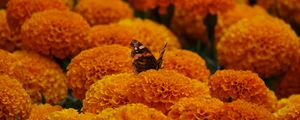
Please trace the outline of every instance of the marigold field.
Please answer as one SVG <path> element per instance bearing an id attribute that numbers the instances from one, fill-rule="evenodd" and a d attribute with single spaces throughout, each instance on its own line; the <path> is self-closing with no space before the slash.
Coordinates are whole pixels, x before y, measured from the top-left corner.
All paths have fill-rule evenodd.
<path id="1" fill-rule="evenodd" d="M 0 0 L 0 120 L 300 120 L 300 0 Z"/>

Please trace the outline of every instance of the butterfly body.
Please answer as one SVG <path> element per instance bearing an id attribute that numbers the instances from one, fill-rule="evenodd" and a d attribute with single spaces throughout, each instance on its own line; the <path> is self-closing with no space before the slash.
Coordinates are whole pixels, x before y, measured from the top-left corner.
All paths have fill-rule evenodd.
<path id="1" fill-rule="evenodd" d="M 132 63 L 136 73 L 138 73 L 151 69 L 155 69 L 157 70 L 161 68 L 162 60 L 163 55 L 165 50 L 166 44 L 164 47 L 160 55 L 159 59 L 156 60 L 156 59 L 149 49 L 146 47 L 141 43 L 136 40 L 132 40 L 130 44 L 130 45 L 132 49 L 131 55 L 133 58 L 133 63 Z"/>

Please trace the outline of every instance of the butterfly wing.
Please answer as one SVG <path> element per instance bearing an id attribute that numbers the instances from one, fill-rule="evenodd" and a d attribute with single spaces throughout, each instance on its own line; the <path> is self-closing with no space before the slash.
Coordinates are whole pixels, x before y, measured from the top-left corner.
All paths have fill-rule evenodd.
<path id="1" fill-rule="evenodd" d="M 157 65 L 156 68 L 157 70 L 161 68 L 162 63 L 163 59 L 163 55 L 164 55 L 167 44 L 168 43 L 166 43 L 160 53 L 160 55 L 157 61 Z"/>
<path id="2" fill-rule="evenodd" d="M 133 66 L 135 70 L 136 73 L 138 73 L 151 69 L 157 69 L 157 61 L 153 55 L 148 48 L 147 48 L 141 43 L 136 40 L 132 40 L 130 44 L 132 50 L 131 55 L 133 58 Z"/>

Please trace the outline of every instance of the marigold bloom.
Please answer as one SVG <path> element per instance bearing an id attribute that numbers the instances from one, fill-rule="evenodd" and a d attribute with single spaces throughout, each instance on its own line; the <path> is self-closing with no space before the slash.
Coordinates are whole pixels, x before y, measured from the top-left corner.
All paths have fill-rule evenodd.
<path id="1" fill-rule="evenodd" d="M 42 102 L 42 95 L 44 98 L 46 103 L 56 104 L 61 102 L 67 95 L 67 92 L 66 77 L 63 72 L 59 65 L 51 59 L 40 55 L 34 52 L 30 51 L 26 51 L 22 50 L 24 51 L 17 51 L 12 54 L 15 58 L 19 60 L 20 64 L 20 67 L 28 71 L 26 75 L 28 79 L 22 80 L 20 80 L 26 90 L 29 94 L 33 102 L 36 103 Z"/>
<path id="2" fill-rule="evenodd" d="M 250 6 L 246 4 L 236 4 L 234 8 L 224 13 L 219 14 L 217 24 L 215 31 L 216 37 L 216 43 L 217 43 L 227 30 L 230 26 L 245 18 L 250 18 L 261 15 L 268 15 L 268 14 L 262 7 L 258 6 Z"/>
<path id="3" fill-rule="evenodd" d="M 258 16 L 248 19 L 244 19 L 233 25 L 229 28 L 225 34 L 217 44 L 217 48 L 218 58 L 222 67 L 229 69 L 250 70 L 259 74 L 260 76 L 265 78 L 273 76 L 277 76 L 282 74 L 286 72 L 292 64 L 292 62 L 295 58 L 295 53 L 299 47 L 299 40 L 295 32 L 291 28 L 288 24 L 284 23 L 282 20 L 268 16 Z"/>
<path id="4" fill-rule="evenodd" d="M 276 5 L 278 6 L 278 11 L 279 17 L 280 17 L 287 21 L 293 25 L 294 25 L 299 28 L 300 26 L 300 1 L 298 0 L 279 0 Z"/>
<path id="5" fill-rule="evenodd" d="M 256 0 L 257 4 L 267 9 L 272 9 L 270 8 L 275 7 L 275 0 Z M 282 0 L 280 0 L 280 1 L 281 1 Z M 284 1 L 285 1 L 286 0 L 284 0 Z M 277 1 L 276 0 L 276 2 L 277 2 Z"/>
<path id="6" fill-rule="evenodd" d="M 162 112 L 157 110 L 153 108 L 149 108 L 148 106 L 138 103 L 136 104 L 130 104 L 124 105 L 114 109 L 110 108 L 104 109 L 101 113 L 97 115 L 96 120 L 135 120 L 169 120 Z"/>
<path id="7" fill-rule="evenodd" d="M 167 14 L 167 8 L 172 4 L 172 0 L 129 0 L 129 3 L 136 9 L 140 11 L 147 12 L 148 10 L 152 10 L 158 7 L 159 9 L 159 13 L 162 14 Z"/>
<path id="8" fill-rule="evenodd" d="M 31 15 L 37 12 L 39 12 L 52 9 L 63 10 L 68 10 L 63 1 L 64 0 L 9 0 L 9 2 L 7 4 L 7 17 L 9 25 L 12 31 L 17 32 L 21 29 L 22 24 L 29 18 L 31 17 Z"/>
<path id="9" fill-rule="evenodd" d="M 223 102 L 215 98 L 205 97 L 194 97 L 190 98 L 184 98 L 180 99 L 177 103 L 172 106 L 171 107 L 169 112 L 168 113 L 168 117 L 177 120 L 181 120 L 204 119 L 212 119 L 215 113 L 223 107 Z"/>
<path id="10" fill-rule="evenodd" d="M 67 69 L 68 69 L 67 75 L 68 79 L 67 83 L 69 88 L 73 89 L 73 95 L 79 98 L 80 99 L 84 99 L 85 97 L 85 92 L 89 89 L 92 84 L 106 75 L 117 74 L 115 73 L 131 72 L 132 70 L 132 59 L 130 55 L 131 50 L 129 48 L 118 45 L 106 45 L 102 46 L 83 51 L 80 54 L 73 58 Z"/>
<path id="11" fill-rule="evenodd" d="M 21 84 L 15 79 L 13 79 L 6 75 L 1 75 L 0 78 L 0 109 L 1 107 L 0 114 L 0 119 L 9 120 L 14 120 L 18 117 L 21 119 L 27 119 L 29 116 L 31 109 L 31 101 L 29 96 L 23 88 Z"/>
<path id="12" fill-rule="evenodd" d="M 53 112 L 62 110 L 63 108 L 60 106 L 52 106 L 49 104 L 33 104 L 32 107 L 32 109 L 28 120 L 47 120 L 46 117 L 49 114 Z"/>
<path id="13" fill-rule="evenodd" d="M 204 83 L 189 78 L 183 75 L 176 72 L 177 71 L 163 70 L 158 70 L 160 71 L 153 70 L 149 70 L 138 74 L 136 81 L 132 82 L 128 89 L 128 93 L 127 96 L 130 103 L 142 103 L 149 106 L 157 109 L 163 112 L 164 113 L 166 113 L 169 108 L 182 97 L 192 97 L 202 95 L 208 95 L 209 97 L 209 90 L 208 86 Z"/>
<path id="14" fill-rule="evenodd" d="M 14 50 L 16 46 L 15 45 L 12 41 L 11 31 L 10 30 L 7 22 L 6 15 L 6 11 L 4 10 L 0 10 L 0 48 L 5 50 L 12 51 Z"/>
<path id="15" fill-rule="evenodd" d="M 293 95 L 291 96 L 287 99 L 281 99 L 278 103 L 278 107 L 279 109 L 273 114 L 275 115 L 277 119 L 284 120 L 292 120 L 299 119 L 300 117 L 300 96 L 298 93 L 297 95 Z"/>
<path id="16" fill-rule="evenodd" d="M 291 104 L 300 104 L 300 100 L 299 97 L 300 99 L 300 94 L 296 94 L 292 95 L 287 98 L 283 98 L 279 100 L 277 106 L 277 110 L 278 110 Z"/>
<path id="17" fill-rule="evenodd" d="M 128 88 L 130 84 L 136 80 L 134 79 L 136 79 L 134 75 L 129 73 L 119 73 L 121 74 L 110 75 L 106 76 L 100 80 L 94 83 L 86 93 L 86 97 L 83 101 L 83 111 L 86 112 L 98 114 L 99 113 L 104 109 L 107 108 L 115 108 L 129 103 L 129 102 L 126 95 L 127 93 Z"/>
<path id="18" fill-rule="evenodd" d="M 48 10 L 49 11 L 40 12 L 35 14 L 23 24 L 21 34 L 22 39 L 21 42 L 21 46 L 24 48 L 36 51 L 45 55 L 52 55 L 58 58 L 63 59 L 74 56 L 80 52 L 88 47 L 88 42 L 85 38 L 90 28 L 88 24 L 79 14 L 68 11 Z"/>
<path id="19" fill-rule="evenodd" d="M 225 104 L 222 109 L 217 112 L 214 119 L 231 120 L 236 120 L 240 119 L 247 120 L 276 120 L 276 118 L 272 115 L 273 114 L 264 108 L 255 104 L 250 103 L 242 100 L 238 100 L 231 103 Z"/>
<path id="20" fill-rule="evenodd" d="M 46 116 L 46 119 L 49 120 L 95 120 L 96 116 L 96 115 L 88 113 L 85 114 L 81 113 L 80 114 L 76 111 L 78 110 L 72 109 L 64 109 L 60 111 L 56 111 L 51 113 Z"/>
<path id="21" fill-rule="evenodd" d="M 81 14 L 90 24 L 91 25 L 103 24 L 107 24 L 117 22 L 122 19 L 127 18 L 133 18 L 133 11 L 127 3 L 121 0 L 79 0 L 75 8 L 75 11 Z"/>
<path id="22" fill-rule="evenodd" d="M 210 71 L 206 68 L 206 65 L 204 59 L 202 58 L 197 54 L 187 50 L 183 50 L 177 49 L 178 50 L 167 51 L 163 59 L 163 67 L 164 69 L 175 70 L 193 79 L 196 79 L 205 82 L 207 82 L 208 76 L 210 75 Z"/>
<path id="23" fill-rule="evenodd" d="M 149 20 L 144 20 L 140 19 L 136 18 L 138 19 L 129 19 L 121 20 L 118 24 L 120 25 L 129 27 L 134 30 L 134 38 L 138 40 L 146 46 L 152 51 L 154 51 L 159 52 L 165 44 L 166 43 L 168 43 L 167 49 L 173 49 L 180 48 L 181 46 L 176 36 L 166 27 L 153 21 Z"/>
<path id="24" fill-rule="evenodd" d="M 226 70 L 217 71 L 217 72 L 211 76 L 208 83 L 210 87 L 211 96 L 214 97 L 218 98 L 223 101 L 226 102 L 230 102 L 234 100 L 241 99 L 250 102 L 265 106 L 267 109 L 272 110 L 272 109 L 277 101 L 276 97 L 271 97 L 269 90 L 262 79 L 255 73 L 253 73 L 249 71 L 242 71 Z"/>

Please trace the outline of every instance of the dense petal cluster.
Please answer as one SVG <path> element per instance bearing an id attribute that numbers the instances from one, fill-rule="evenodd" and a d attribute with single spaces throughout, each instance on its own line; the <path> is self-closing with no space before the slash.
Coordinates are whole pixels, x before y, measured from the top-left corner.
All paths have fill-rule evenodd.
<path id="1" fill-rule="evenodd" d="M 96 119 L 99 120 L 169 120 L 162 112 L 157 110 L 153 108 L 149 108 L 148 106 L 141 104 L 137 103 L 139 104 L 130 104 L 124 105 L 114 109 L 110 108 L 104 109 L 101 113 L 97 115 Z"/>
<path id="2" fill-rule="evenodd" d="M 171 70 L 175 70 L 193 79 L 196 79 L 204 82 L 207 81 L 208 77 L 210 74 L 209 70 L 206 68 L 206 64 L 203 58 L 202 58 L 197 54 L 187 50 L 176 49 L 178 50 L 167 51 L 163 59 L 163 68 L 166 69 Z"/>
<path id="3" fill-rule="evenodd" d="M 208 86 L 204 83 L 189 78 L 183 75 L 176 72 L 177 71 L 163 70 L 158 70 L 160 71 L 153 70 L 149 70 L 139 74 L 136 81 L 135 81 L 129 86 L 127 95 L 129 102 L 134 103 L 142 103 L 149 106 L 157 109 L 163 112 L 164 113 L 166 113 L 169 108 L 181 98 L 184 97 L 192 97 L 202 95 L 209 95 L 209 90 Z"/>
<path id="4" fill-rule="evenodd" d="M 79 0 L 75 8 L 75 11 L 81 14 L 90 24 L 91 25 L 103 24 L 107 24 L 117 22 L 122 19 L 128 18 L 132 18 L 133 16 L 133 11 L 127 3 L 121 0 Z"/>
<path id="5" fill-rule="evenodd" d="M 59 65 L 56 63 L 51 59 L 31 51 L 26 51 L 22 50 L 24 51 L 17 51 L 12 54 L 21 64 L 20 65 L 21 68 L 27 70 L 26 75 L 28 79 L 22 80 L 21 78 L 20 81 L 26 90 L 29 94 L 32 100 L 32 102 L 37 103 L 42 102 L 42 98 L 44 98 L 44 102 L 54 104 L 60 103 L 67 95 L 67 92 L 66 77 Z"/>
<path id="6" fill-rule="evenodd" d="M 291 28 L 288 24 L 284 23 L 282 20 L 268 16 L 257 16 L 249 19 L 244 19 L 233 25 L 229 28 L 225 34 L 217 44 L 217 48 L 218 58 L 221 65 L 222 66 L 228 69 L 250 70 L 259 74 L 260 76 L 265 78 L 273 76 L 277 76 L 282 74 L 286 72 L 291 65 L 293 60 L 295 59 L 295 53 L 299 47 L 299 40 L 295 32 Z"/>
<path id="7" fill-rule="evenodd" d="M 46 120 L 95 120 L 96 116 L 96 115 L 88 113 L 85 114 L 81 113 L 80 114 L 76 111 L 78 110 L 72 109 L 62 109 L 64 110 L 57 111 L 50 113 L 46 116 Z"/>
<path id="8" fill-rule="evenodd" d="M 16 46 L 15 45 L 12 41 L 11 31 L 10 31 L 7 20 L 6 15 L 7 17 L 6 12 L 5 10 L 0 10 L 0 48 L 6 50 L 10 51 L 14 50 Z"/>
<path id="9" fill-rule="evenodd" d="M 27 19 L 31 17 L 31 15 L 37 12 L 39 12 L 52 9 L 63 10 L 68 10 L 68 8 L 67 8 L 62 0 L 9 0 L 9 1 L 7 4 L 7 17 L 9 25 L 12 31 L 17 32 L 20 30 L 22 25 Z"/>
<path id="10" fill-rule="evenodd" d="M 279 108 L 274 114 L 278 119 L 283 120 L 290 120 L 299 119 L 300 117 L 300 96 L 298 93 L 297 95 L 293 95 L 291 96 L 287 99 L 281 99 L 278 103 Z"/>
<path id="11" fill-rule="evenodd" d="M 106 76 L 102 79 L 94 83 L 86 93 L 86 97 L 83 101 L 83 111 L 85 112 L 94 113 L 99 114 L 103 109 L 108 108 L 115 108 L 129 103 L 129 102 L 126 95 L 128 89 L 132 82 L 134 82 L 136 78 L 133 74 L 129 73 L 119 73 L 121 74 L 110 75 Z"/>
<path id="12" fill-rule="evenodd" d="M 88 34 L 87 38 L 91 43 L 90 42 L 91 47 L 94 47 L 104 45 L 118 44 L 124 46 L 129 47 L 130 43 L 133 39 L 138 39 L 134 37 L 136 33 L 135 30 L 130 27 L 126 26 L 119 25 L 115 24 L 111 24 L 109 25 L 99 25 L 92 27 Z M 143 39 L 139 39 L 139 41 L 143 41 Z"/>
<path id="13" fill-rule="evenodd" d="M 118 24 L 120 25 L 129 27 L 134 30 L 134 38 L 138 40 L 146 46 L 151 50 L 154 51 L 159 52 L 165 44 L 166 43 L 168 43 L 168 45 L 167 49 L 171 49 L 180 48 L 181 46 L 177 38 L 168 28 L 163 25 L 162 25 L 150 20 L 144 20 L 140 19 L 136 18 L 138 19 L 129 19 L 121 20 Z"/>
<path id="14" fill-rule="evenodd" d="M 240 119 L 247 120 L 276 120 L 276 118 L 272 115 L 273 114 L 264 108 L 255 104 L 250 103 L 242 100 L 238 100 L 231 103 L 225 104 L 222 109 L 217 112 L 214 117 L 216 117 L 213 119 L 224 120 L 236 120 Z"/>
<path id="15" fill-rule="evenodd" d="M 258 6 L 250 6 L 246 4 L 236 4 L 234 8 L 224 13 L 219 14 L 216 28 L 215 30 L 216 40 L 219 41 L 219 40 L 227 30 L 230 26 L 245 18 L 250 18 L 261 15 L 268 15 L 268 14 L 262 7 Z M 248 14 L 245 14 L 246 13 Z"/>
<path id="16" fill-rule="evenodd" d="M 14 120 L 19 117 L 21 119 L 27 119 L 29 116 L 31 109 L 31 101 L 29 95 L 27 94 L 25 90 L 19 82 L 15 79 L 13 79 L 6 75 L 0 75 L 0 119 L 7 120 Z"/>
<path id="17" fill-rule="evenodd" d="M 132 70 L 132 59 L 130 55 L 131 50 L 129 48 L 118 45 L 106 45 L 102 46 L 83 51 L 80 54 L 73 58 L 67 69 L 68 69 L 67 75 L 68 79 L 67 83 L 69 88 L 73 89 L 73 95 L 81 99 L 85 98 L 85 93 L 93 83 L 99 80 L 106 75 L 117 74 L 115 73 L 131 72 Z"/>
<path id="18" fill-rule="evenodd" d="M 298 0 L 279 0 L 277 3 L 278 8 L 279 16 L 293 25 L 294 25 L 299 28 L 300 26 L 300 1 Z"/>
<path id="19" fill-rule="evenodd" d="M 63 108 L 60 106 L 52 106 L 49 104 L 33 104 L 32 107 L 32 109 L 29 117 L 28 120 L 47 120 L 46 117 L 49 114 L 53 112 L 62 110 Z"/>
<path id="20" fill-rule="evenodd" d="M 85 38 L 90 28 L 88 24 L 79 14 L 68 11 L 49 10 L 41 12 L 35 14 L 23 24 L 21 32 L 21 45 L 23 48 L 33 50 L 45 55 L 52 55 L 58 58 L 63 59 L 74 56 L 80 52 L 88 47 L 88 42 Z"/>
<path id="21" fill-rule="evenodd" d="M 222 108 L 224 104 L 223 102 L 215 98 L 205 97 L 193 97 L 189 98 L 184 98 L 180 99 L 177 103 L 172 106 L 171 107 L 169 112 L 168 113 L 168 117 L 177 120 L 183 120 L 202 119 L 213 119 L 214 114 L 216 114 L 218 110 L 222 109 Z"/>
<path id="22" fill-rule="evenodd" d="M 129 3 L 136 9 L 140 11 L 147 12 L 148 10 L 152 10 L 158 7 L 159 9 L 159 13 L 162 14 L 166 14 L 167 12 L 167 8 L 172 4 L 172 0 L 129 0 Z"/>
<path id="23" fill-rule="evenodd" d="M 221 100 L 225 102 L 230 102 L 234 100 L 241 99 L 250 102 L 258 104 L 263 106 L 270 110 L 273 110 L 275 103 L 276 105 L 277 100 L 273 93 L 269 90 L 262 79 L 255 73 L 253 73 L 249 71 L 243 71 L 225 70 L 221 70 L 223 71 L 218 71 L 210 77 L 208 84 L 209 84 L 211 95 L 213 97 L 219 98 Z"/>

